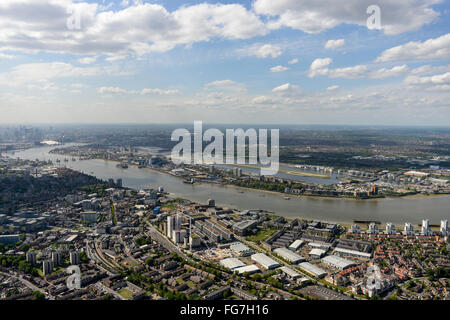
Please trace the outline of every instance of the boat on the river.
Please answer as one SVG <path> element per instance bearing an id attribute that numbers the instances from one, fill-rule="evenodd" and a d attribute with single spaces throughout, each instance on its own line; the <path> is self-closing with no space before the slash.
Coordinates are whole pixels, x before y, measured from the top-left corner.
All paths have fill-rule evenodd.
<path id="1" fill-rule="evenodd" d="M 128 164 L 126 162 L 122 162 L 118 164 L 117 163 L 117 167 L 125 169 L 128 168 Z"/>

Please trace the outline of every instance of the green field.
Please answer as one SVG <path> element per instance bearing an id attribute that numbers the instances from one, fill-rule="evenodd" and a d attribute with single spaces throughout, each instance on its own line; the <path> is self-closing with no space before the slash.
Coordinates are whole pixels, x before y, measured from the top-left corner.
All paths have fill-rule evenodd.
<path id="1" fill-rule="evenodd" d="M 126 288 L 124 288 L 118 291 L 119 295 L 120 295 L 124 298 L 126 299 L 130 299 L 133 294 L 133 292 L 132 292 Z"/>
<path id="2" fill-rule="evenodd" d="M 263 241 L 265 240 L 274 234 L 277 230 L 275 229 L 263 229 L 259 231 L 254 235 L 246 237 L 246 240 L 254 242 Z"/>

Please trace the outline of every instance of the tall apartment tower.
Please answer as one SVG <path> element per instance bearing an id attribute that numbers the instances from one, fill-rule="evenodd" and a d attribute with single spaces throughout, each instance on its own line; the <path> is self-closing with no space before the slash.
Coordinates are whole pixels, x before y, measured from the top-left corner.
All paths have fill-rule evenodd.
<path id="1" fill-rule="evenodd" d="M 34 266 L 36 265 L 36 252 L 32 251 L 28 251 L 26 254 L 26 261 L 30 263 Z"/>
<path id="2" fill-rule="evenodd" d="M 428 219 L 426 219 L 422 221 L 422 230 L 421 228 L 422 235 L 427 236 L 432 234 Z"/>
<path id="3" fill-rule="evenodd" d="M 440 232 L 442 236 L 447 236 L 449 235 L 448 224 L 448 220 L 441 220 L 440 228 Z"/>
<path id="4" fill-rule="evenodd" d="M 406 222 L 405 224 L 404 231 L 404 235 L 415 235 L 415 233 L 413 225 L 410 223 Z"/>
<path id="5" fill-rule="evenodd" d="M 175 217 L 174 229 L 177 229 L 175 230 L 181 229 L 182 219 L 182 217 L 181 216 L 177 214 Z"/>
<path id="6" fill-rule="evenodd" d="M 71 251 L 69 257 L 70 255 L 70 264 L 73 265 L 79 265 L 80 263 L 80 257 L 79 252 L 75 251 Z"/>
<path id="7" fill-rule="evenodd" d="M 368 233 L 371 234 L 378 234 L 379 230 L 378 231 L 378 227 L 376 223 L 370 223 Z"/>
<path id="8" fill-rule="evenodd" d="M 174 229 L 174 224 L 175 220 L 173 216 L 168 216 L 167 219 L 167 237 L 171 239 L 172 238 L 172 234 Z"/>
<path id="9" fill-rule="evenodd" d="M 43 271 L 44 275 L 47 275 L 53 272 L 53 265 L 52 260 L 44 260 L 43 263 Z"/>
<path id="10" fill-rule="evenodd" d="M 395 227 L 392 223 L 388 222 L 386 225 L 386 234 L 390 234 L 389 235 L 397 233 L 396 232 Z"/>
<path id="11" fill-rule="evenodd" d="M 52 252 L 51 259 L 53 263 L 53 266 L 60 266 L 62 263 L 62 257 L 61 252 L 57 251 L 56 252 Z"/>

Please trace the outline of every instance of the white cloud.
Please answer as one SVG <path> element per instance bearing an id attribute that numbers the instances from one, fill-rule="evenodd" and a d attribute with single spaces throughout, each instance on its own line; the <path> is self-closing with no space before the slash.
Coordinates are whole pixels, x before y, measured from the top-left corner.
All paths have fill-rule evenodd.
<path id="1" fill-rule="evenodd" d="M 300 88 L 298 85 L 294 85 L 290 83 L 286 83 L 277 87 L 272 90 L 273 93 L 286 94 L 295 94 L 300 92 Z"/>
<path id="2" fill-rule="evenodd" d="M 368 69 L 367 66 L 363 65 L 358 65 L 354 66 L 342 68 L 331 69 L 327 70 L 327 75 L 331 78 L 340 78 L 353 79 L 365 77 L 367 74 Z"/>
<path id="3" fill-rule="evenodd" d="M 23 84 L 34 82 L 40 82 L 38 83 L 48 82 L 50 79 L 57 78 L 96 76 L 107 73 L 107 70 L 95 67 L 76 67 L 70 64 L 62 62 L 51 62 L 49 63 L 38 63 L 24 64 L 13 67 L 10 71 L 0 74 L 0 84 L 8 86 L 17 86 Z"/>
<path id="4" fill-rule="evenodd" d="M 328 40 L 325 45 L 324 47 L 327 49 L 336 49 L 341 47 L 345 45 L 345 40 L 343 39 L 339 39 L 335 40 Z"/>
<path id="5" fill-rule="evenodd" d="M 267 29 L 257 15 L 240 4 L 209 4 L 205 3 L 182 7 L 170 13 L 160 4 L 140 3 L 114 11 L 96 4 L 66 0 L 22 0 L 20 1 L 0 1 L 0 45 L 3 50 L 14 50 L 28 52 L 44 52 L 112 56 L 141 55 L 153 51 L 167 51 L 178 45 L 190 45 L 194 43 L 216 39 L 244 39 L 267 34 Z M 70 30 L 67 26 L 67 21 L 70 16 L 67 12 L 71 7 L 80 17 L 80 30 Z"/>
<path id="6" fill-rule="evenodd" d="M 129 94 L 136 93 L 136 91 L 131 91 L 127 90 L 117 87 L 101 87 L 97 89 L 97 92 L 104 95 L 109 94 Z"/>
<path id="7" fill-rule="evenodd" d="M 328 86 L 327 91 L 333 91 L 338 89 L 340 87 L 338 85 L 334 85 L 329 87 Z"/>
<path id="8" fill-rule="evenodd" d="M 296 64 L 300 61 L 296 58 L 293 59 L 288 62 L 288 64 L 292 64 L 290 65 L 295 64 Z"/>
<path id="9" fill-rule="evenodd" d="M 178 94 L 179 92 L 179 90 L 168 90 L 156 89 L 146 88 L 141 91 L 142 96 L 143 95 L 149 94 L 164 95 L 169 95 Z"/>
<path id="10" fill-rule="evenodd" d="M 97 57 L 95 56 L 93 57 L 87 57 L 78 59 L 78 62 L 82 64 L 90 64 L 94 63 L 97 59 Z"/>
<path id="11" fill-rule="evenodd" d="M 364 78 L 381 79 L 391 77 L 399 76 L 407 73 L 408 69 L 407 65 L 396 66 L 390 69 L 384 68 L 374 70 L 370 70 L 366 65 L 357 65 L 343 68 L 339 68 L 331 69 L 327 67 L 332 63 L 332 58 L 318 58 L 312 62 L 308 72 L 308 76 L 312 78 L 316 76 L 321 75 L 327 76 L 331 78 L 342 78 L 351 79 Z"/>
<path id="12" fill-rule="evenodd" d="M 240 49 L 237 52 L 243 55 L 248 56 L 254 56 L 260 58 L 267 58 L 269 57 L 276 58 L 282 55 L 282 51 L 280 47 L 275 45 L 270 44 L 266 44 L 262 45 L 260 44 L 256 44 L 246 48 Z"/>
<path id="13" fill-rule="evenodd" d="M 310 67 L 308 75 L 309 77 L 313 77 L 317 75 L 326 75 L 328 71 L 328 65 L 331 64 L 332 60 L 331 58 L 318 58 L 313 61 Z"/>
<path id="14" fill-rule="evenodd" d="M 12 59 L 16 56 L 5 54 L 0 52 L 0 60 L 7 59 Z"/>
<path id="15" fill-rule="evenodd" d="M 263 96 L 259 96 L 252 99 L 252 103 L 257 104 L 272 104 L 276 103 L 275 99 L 271 98 L 273 97 Z"/>
<path id="16" fill-rule="evenodd" d="M 366 11 L 369 6 L 374 4 L 372 0 L 326 0 L 322 1 L 310 0 L 257 0 L 253 3 L 253 7 L 256 13 L 268 16 L 273 19 L 269 21 L 269 27 L 273 29 L 278 29 L 284 26 L 299 30 L 308 33 L 318 33 L 335 27 L 341 24 L 353 24 L 365 27 L 369 16 Z M 442 0 L 414 0 L 404 1 L 380 0 L 375 3 L 381 8 L 381 27 L 385 34 L 397 34 L 410 31 L 417 30 L 426 24 L 436 20 L 440 14 L 431 8 L 431 6 L 442 2 Z"/>
<path id="17" fill-rule="evenodd" d="M 423 42 L 418 42 L 412 41 L 403 45 L 397 46 L 384 51 L 376 60 L 378 62 L 394 61 L 421 60 L 425 60 L 450 59 L 450 32 L 440 37 L 427 40 Z"/>
<path id="18" fill-rule="evenodd" d="M 445 84 L 450 84 L 450 72 L 445 73 L 426 77 L 410 76 L 409 76 L 403 81 L 407 84 L 413 85 L 432 84 L 436 84 L 440 85 Z"/>
<path id="19" fill-rule="evenodd" d="M 140 90 L 128 90 L 118 87 L 101 87 L 97 89 L 97 92 L 103 95 L 120 94 L 136 94 L 147 95 L 151 94 L 160 95 L 170 95 L 177 94 L 180 92 L 177 90 L 165 90 L 159 89 L 145 88 L 139 91 Z"/>
<path id="20" fill-rule="evenodd" d="M 409 70 L 407 66 L 406 65 L 402 65 L 400 66 L 396 66 L 390 69 L 382 68 L 371 72 L 369 75 L 370 78 L 381 79 L 391 77 L 399 76 L 404 74 Z"/>
<path id="21" fill-rule="evenodd" d="M 278 65 L 279 66 L 272 67 L 270 70 L 271 72 L 276 73 L 283 72 L 289 70 L 289 68 L 284 66 Z"/>
<path id="22" fill-rule="evenodd" d="M 246 86 L 241 83 L 227 79 L 225 80 L 218 80 L 208 83 L 205 85 L 205 89 L 210 90 L 228 91 L 239 92 L 245 92 L 246 90 Z"/>
<path id="23" fill-rule="evenodd" d="M 450 71 L 450 65 L 434 66 L 428 65 L 425 65 L 418 67 L 411 70 L 410 73 L 412 75 L 423 75 Z"/>

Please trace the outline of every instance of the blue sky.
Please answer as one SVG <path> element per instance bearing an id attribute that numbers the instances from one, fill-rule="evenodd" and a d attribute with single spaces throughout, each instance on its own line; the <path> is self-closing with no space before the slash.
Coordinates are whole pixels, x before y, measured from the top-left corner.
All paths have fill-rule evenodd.
<path id="1" fill-rule="evenodd" d="M 383 1 L 349 0 L 162 1 L 106 0 L 1 0 L 0 6 L 0 123 L 27 122 L 90 122 L 183 123 L 198 120 L 213 123 L 271 123 L 417 125 L 450 125 L 450 6 L 448 1 L 435 0 Z M 367 28 L 367 7 L 374 4 L 381 9 L 380 29 Z"/>

